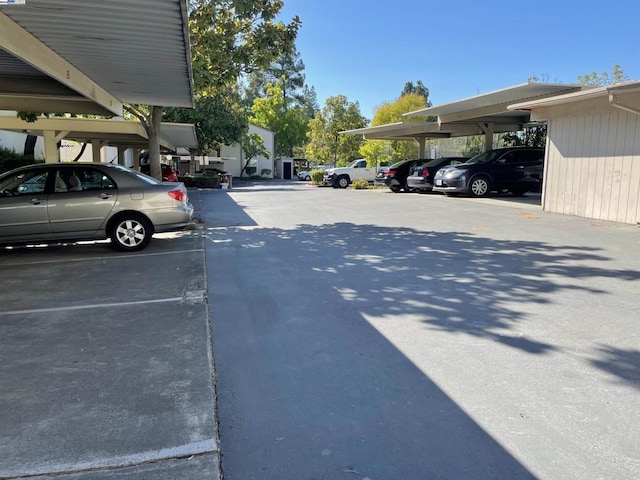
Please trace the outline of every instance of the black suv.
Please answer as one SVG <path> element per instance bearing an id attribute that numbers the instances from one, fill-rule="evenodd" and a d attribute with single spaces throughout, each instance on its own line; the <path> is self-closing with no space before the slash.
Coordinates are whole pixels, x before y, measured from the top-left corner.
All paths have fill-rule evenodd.
<path id="1" fill-rule="evenodd" d="M 465 163 L 449 166 L 439 170 L 435 175 L 433 191 L 442 192 L 446 194 L 455 193 L 465 193 L 479 197 L 488 195 L 492 191 L 502 191 L 507 190 L 516 195 L 522 195 L 529 191 L 540 191 L 543 172 L 544 149 L 540 148 L 520 147 L 512 147 L 492 150 L 474 156 Z"/>

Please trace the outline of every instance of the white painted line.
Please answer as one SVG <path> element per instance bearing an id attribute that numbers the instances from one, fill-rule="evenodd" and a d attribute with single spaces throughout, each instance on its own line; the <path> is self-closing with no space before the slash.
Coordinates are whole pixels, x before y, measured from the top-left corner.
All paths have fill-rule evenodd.
<path id="1" fill-rule="evenodd" d="M 115 254 L 111 256 L 88 257 L 72 258 L 60 258 L 52 260 L 38 260 L 26 262 L 2 263 L 0 260 L 0 265 L 5 266 L 12 266 L 33 265 L 78 262 L 99 260 L 128 259 L 138 257 L 153 256 L 174 255 L 184 253 L 192 253 L 197 252 L 204 253 L 204 249 L 191 249 L 189 250 L 173 250 L 168 252 L 135 254 Z"/>
<path id="2" fill-rule="evenodd" d="M 66 464 L 40 464 L 24 465 L 20 467 L 8 470 L 0 469 L 0 478 L 19 477 L 25 477 L 39 475 L 59 475 L 85 472 L 91 470 L 131 467 L 157 461 L 180 458 L 186 458 L 192 455 L 205 454 L 219 454 L 217 442 L 214 438 L 183 445 L 128 455 L 117 456 L 109 458 L 99 458 Z"/>
<path id="3" fill-rule="evenodd" d="M 125 306 L 131 306 L 148 304 L 161 303 L 182 302 L 183 297 L 173 297 L 174 298 L 148 300 L 133 302 L 123 302 L 103 304 L 82 305 L 76 306 L 59 307 L 38 309 L 9 311 L 4 312 L 0 311 L 0 316 L 7 315 L 13 315 L 28 314 L 53 312 L 70 311 L 87 309 L 102 308 L 107 308 Z"/>

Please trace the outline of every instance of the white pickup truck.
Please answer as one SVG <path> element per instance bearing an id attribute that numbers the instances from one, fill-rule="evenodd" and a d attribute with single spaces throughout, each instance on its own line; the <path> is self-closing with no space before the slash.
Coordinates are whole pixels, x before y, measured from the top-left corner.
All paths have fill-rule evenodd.
<path id="1" fill-rule="evenodd" d="M 376 174 L 376 169 L 367 167 L 366 159 L 357 159 L 348 164 L 346 167 L 339 167 L 328 169 L 325 172 L 323 179 L 323 184 L 332 186 L 335 188 L 345 188 L 355 180 L 363 179 L 371 183 L 374 181 Z"/>

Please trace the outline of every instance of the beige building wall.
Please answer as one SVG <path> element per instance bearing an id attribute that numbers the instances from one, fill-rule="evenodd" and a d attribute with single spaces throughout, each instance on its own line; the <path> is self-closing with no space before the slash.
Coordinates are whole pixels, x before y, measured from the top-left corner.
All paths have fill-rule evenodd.
<path id="1" fill-rule="evenodd" d="M 635 224 L 640 221 L 640 116 L 601 104 L 594 108 L 584 108 L 567 112 L 550 111 L 540 116 L 551 118 L 549 122 L 543 194 L 543 206 L 546 211 L 610 221 Z"/>

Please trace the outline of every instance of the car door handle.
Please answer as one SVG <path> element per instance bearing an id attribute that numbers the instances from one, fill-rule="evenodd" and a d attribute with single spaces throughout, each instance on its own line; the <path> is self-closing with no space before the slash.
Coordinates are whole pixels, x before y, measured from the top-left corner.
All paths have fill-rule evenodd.
<path id="1" fill-rule="evenodd" d="M 44 200 L 37 198 L 33 198 L 28 202 L 34 205 L 39 205 L 43 203 L 44 201 Z"/>
<path id="2" fill-rule="evenodd" d="M 110 193 L 102 193 L 98 195 L 98 198 L 104 199 L 108 199 L 112 197 L 114 195 Z"/>

